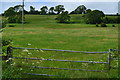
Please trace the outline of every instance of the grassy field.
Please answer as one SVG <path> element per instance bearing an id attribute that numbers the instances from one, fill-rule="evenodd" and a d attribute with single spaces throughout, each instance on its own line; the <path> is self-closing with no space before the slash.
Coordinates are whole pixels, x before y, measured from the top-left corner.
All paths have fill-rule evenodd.
<path id="1" fill-rule="evenodd" d="M 95 25 L 91 24 L 84 24 L 81 15 L 71 15 L 71 24 L 68 24 L 56 23 L 55 18 L 57 17 L 53 15 L 45 16 L 47 15 L 27 15 L 25 16 L 26 20 L 26 24 L 24 26 L 24 30 L 22 29 L 22 25 L 20 24 L 8 24 L 6 28 L 3 29 L 3 38 L 9 38 L 13 40 L 12 45 L 14 47 L 21 47 L 51 49 L 71 50 L 84 51 L 88 51 L 92 52 L 97 51 L 109 51 L 107 50 L 111 48 L 113 49 L 117 49 L 118 47 L 118 28 L 117 24 L 113 24 L 117 27 L 112 27 L 112 24 L 107 24 L 108 27 L 95 27 Z M 41 66 L 51 67 L 70 68 L 75 68 L 73 69 L 80 68 L 102 70 L 107 69 L 107 65 L 93 64 L 80 63 L 70 62 L 65 62 L 45 61 L 37 61 L 31 60 L 33 61 L 23 60 L 15 60 L 17 59 L 13 60 L 13 65 L 10 69 L 9 71 L 9 68 L 3 68 L 3 72 L 4 78 L 8 77 L 17 78 L 25 78 L 23 77 L 32 78 L 42 78 L 45 76 L 29 76 L 31 75 L 26 76 L 17 73 L 27 72 L 40 73 L 47 74 L 45 73 L 56 75 L 60 75 L 60 76 L 56 78 L 62 77 L 63 78 L 117 78 L 118 74 L 117 70 L 112 70 L 109 72 L 95 72 L 79 71 L 59 70 L 37 69 L 29 68 L 31 69 L 25 68 L 20 68 L 20 65 L 24 66 L 23 67 L 31 65 L 36 66 L 36 65 Z M 44 51 L 31 51 L 25 52 L 22 50 L 14 50 L 14 56 L 25 57 L 39 58 L 43 58 L 48 59 L 46 58 L 55 59 L 69 60 L 96 61 L 102 61 L 106 62 L 107 57 L 106 53 L 105 55 L 101 54 L 91 54 L 71 53 L 52 52 Z M 9 27 L 9 25 L 14 25 L 14 27 Z M 11 71 L 13 74 L 9 74 Z M 2 64 L 6 66 L 4 63 Z M 11 76 L 14 74 L 15 76 Z M 53 78 L 55 77 L 51 77 L 49 78 Z"/>

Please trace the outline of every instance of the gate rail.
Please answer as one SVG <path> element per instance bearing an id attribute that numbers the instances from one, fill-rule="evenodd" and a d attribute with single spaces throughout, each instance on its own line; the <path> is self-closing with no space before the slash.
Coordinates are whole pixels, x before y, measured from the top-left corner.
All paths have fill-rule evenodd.
<path id="1" fill-rule="evenodd" d="M 111 62 L 111 60 L 118 59 L 120 59 L 120 58 L 111 58 L 111 51 L 114 51 L 112 50 L 116 51 L 120 51 L 120 50 L 114 49 L 109 49 L 109 51 L 107 52 L 90 52 L 78 51 L 64 50 L 50 49 L 46 49 L 32 48 L 27 48 L 13 47 L 9 46 L 7 49 L 7 59 L 10 59 L 8 63 L 9 64 L 13 63 L 12 62 L 12 58 L 18 59 L 22 59 L 37 60 L 41 60 L 52 61 L 56 61 L 71 62 L 75 62 L 90 63 L 94 63 L 99 64 L 97 63 L 104 64 L 108 64 L 108 70 L 107 71 L 103 70 L 93 70 L 81 69 L 77 69 L 63 68 L 48 67 L 33 66 L 27 66 L 25 67 L 37 68 L 52 69 L 56 69 L 71 70 L 76 70 L 89 71 L 104 72 L 109 72 L 111 68 L 110 64 Z M 45 59 L 35 58 L 31 58 L 17 57 L 13 57 L 13 49 L 21 49 L 36 50 L 50 51 L 54 51 L 69 52 L 79 53 L 94 54 L 98 53 L 101 54 L 108 54 L 107 62 L 103 62 L 89 61 L 80 61 L 66 60 L 52 59 Z M 55 76 L 55 75 L 41 74 L 27 73 L 24 74 L 37 75 L 51 76 Z"/>

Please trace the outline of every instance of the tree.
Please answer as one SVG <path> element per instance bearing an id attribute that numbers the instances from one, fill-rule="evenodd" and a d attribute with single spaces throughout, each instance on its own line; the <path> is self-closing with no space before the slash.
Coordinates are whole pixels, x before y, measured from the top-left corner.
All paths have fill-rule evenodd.
<path id="1" fill-rule="evenodd" d="M 0 28 L 1 30 L 1 28 L 5 28 L 7 23 L 7 21 L 1 21 Z"/>
<path id="2" fill-rule="evenodd" d="M 64 13 L 64 10 L 61 14 L 60 13 L 56 19 L 57 21 L 58 19 L 58 22 L 62 23 L 66 23 L 70 21 L 70 17 L 68 13 L 68 11 L 65 11 Z"/>
<path id="3" fill-rule="evenodd" d="M 32 15 L 35 11 L 35 8 L 32 6 L 30 6 L 30 12 Z"/>
<path id="4" fill-rule="evenodd" d="M 55 14 L 54 11 L 54 7 L 51 7 L 49 10 L 49 14 Z"/>
<path id="5" fill-rule="evenodd" d="M 79 14 L 85 14 L 86 7 L 83 5 L 78 6 L 75 10 L 74 13 Z"/>
<path id="6" fill-rule="evenodd" d="M 87 9 L 86 12 L 87 13 L 91 12 L 92 10 L 91 9 Z"/>
<path id="7" fill-rule="evenodd" d="M 40 10 L 41 10 L 40 13 L 40 14 L 45 15 L 47 14 L 47 10 L 48 10 L 47 6 L 43 6 Z"/>
<path id="8" fill-rule="evenodd" d="M 56 14 L 59 14 L 66 9 L 64 7 L 63 5 L 58 5 L 57 7 L 56 5 L 54 11 L 58 13 Z"/>
<path id="9" fill-rule="evenodd" d="M 28 13 L 33 14 L 39 14 L 41 13 L 37 10 L 34 10 L 36 9 L 32 6 L 30 6 L 30 12 Z M 25 12 L 24 11 L 24 13 L 25 13 Z M 26 11 L 26 13 L 27 13 L 27 12 Z"/>
<path id="10" fill-rule="evenodd" d="M 9 9 L 4 12 L 4 16 L 7 18 L 9 23 L 21 23 L 22 21 L 22 5 L 17 5 L 13 7 L 10 7 Z"/>
<path id="11" fill-rule="evenodd" d="M 16 14 L 13 7 L 10 7 L 9 9 L 4 12 L 4 16 L 7 17 L 11 17 L 15 15 Z"/>
<path id="12" fill-rule="evenodd" d="M 25 10 L 24 9 L 24 14 L 29 14 L 29 12 Z"/>
<path id="13" fill-rule="evenodd" d="M 16 5 L 14 8 L 16 13 L 15 20 L 16 18 L 16 23 L 21 23 L 22 21 L 22 15 L 23 5 Z"/>
<path id="14" fill-rule="evenodd" d="M 76 14 L 75 11 L 71 11 L 70 14 Z"/>
<path id="15" fill-rule="evenodd" d="M 23 6 L 21 5 L 18 5 L 14 6 L 14 11 L 17 12 L 21 12 L 23 10 Z"/>
<path id="16" fill-rule="evenodd" d="M 85 18 L 87 19 L 85 19 L 86 23 L 90 24 L 94 24 L 101 23 L 102 22 L 102 18 L 106 15 L 101 11 L 97 10 L 94 10 L 86 14 Z"/>

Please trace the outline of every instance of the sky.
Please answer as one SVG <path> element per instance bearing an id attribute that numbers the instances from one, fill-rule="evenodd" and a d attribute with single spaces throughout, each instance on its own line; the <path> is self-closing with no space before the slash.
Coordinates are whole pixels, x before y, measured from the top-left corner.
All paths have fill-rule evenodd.
<path id="1" fill-rule="evenodd" d="M 119 0 L 24 0 L 27 2 L 119 2 Z M 2 2 L 21 2 L 23 0 L 0 0 Z"/>
<path id="2" fill-rule="evenodd" d="M 84 5 L 88 8 L 86 9 L 90 9 L 95 10 L 95 9 L 103 11 L 105 14 L 114 14 L 118 13 L 119 9 L 118 6 L 119 0 L 25 0 L 25 8 L 28 12 L 30 7 L 31 6 L 35 7 L 36 10 L 41 10 L 39 9 L 43 6 L 48 6 L 48 8 L 53 7 L 59 5 L 64 5 L 65 9 L 70 12 L 74 10 L 80 5 Z M 18 5 L 22 4 L 22 0 L 0 0 L 0 13 L 2 13 L 10 7 L 17 5 Z"/>

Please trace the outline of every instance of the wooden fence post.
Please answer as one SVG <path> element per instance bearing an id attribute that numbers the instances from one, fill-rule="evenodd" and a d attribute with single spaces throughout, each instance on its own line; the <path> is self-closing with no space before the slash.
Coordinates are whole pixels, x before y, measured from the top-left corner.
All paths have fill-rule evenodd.
<path id="1" fill-rule="evenodd" d="M 7 48 L 7 61 L 8 59 L 7 64 L 9 64 L 9 66 L 12 62 L 12 47 L 10 46 L 8 47 Z"/>
<path id="2" fill-rule="evenodd" d="M 111 61 L 110 63 L 111 59 L 110 61 L 111 55 L 111 49 L 109 49 L 108 58 L 108 70 L 109 72 L 111 68 L 110 65 Z"/>

